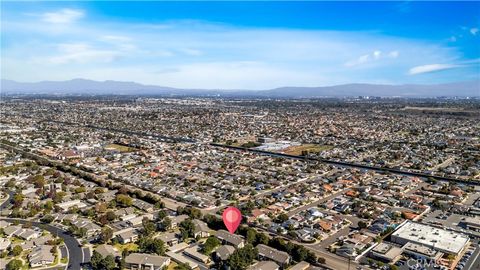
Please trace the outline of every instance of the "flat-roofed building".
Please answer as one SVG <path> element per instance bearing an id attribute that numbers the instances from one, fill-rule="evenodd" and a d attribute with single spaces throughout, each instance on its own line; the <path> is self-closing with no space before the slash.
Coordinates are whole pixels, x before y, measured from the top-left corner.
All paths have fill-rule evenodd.
<path id="1" fill-rule="evenodd" d="M 369 256 L 375 259 L 385 262 L 389 263 L 398 261 L 399 257 L 400 258 L 403 251 L 402 248 L 398 247 L 385 243 L 380 243 L 371 250 Z"/>
<path id="2" fill-rule="evenodd" d="M 436 261 L 443 256 L 444 253 L 425 246 L 410 242 L 409 242 L 403 246 L 404 253 L 414 257 L 418 259 L 430 259 Z"/>
<path id="3" fill-rule="evenodd" d="M 465 219 L 460 222 L 460 225 L 467 229 L 475 231 L 480 231 L 480 218 L 476 217 L 475 218 L 471 217 L 465 217 Z"/>
<path id="4" fill-rule="evenodd" d="M 421 245 L 447 254 L 451 254 L 456 256 L 462 252 L 469 243 L 470 239 L 469 237 L 460 233 L 437 228 L 431 226 L 409 221 L 407 221 L 394 232 L 391 236 L 392 242 L 402 245 L 404 245 L 409 242 Z"/>

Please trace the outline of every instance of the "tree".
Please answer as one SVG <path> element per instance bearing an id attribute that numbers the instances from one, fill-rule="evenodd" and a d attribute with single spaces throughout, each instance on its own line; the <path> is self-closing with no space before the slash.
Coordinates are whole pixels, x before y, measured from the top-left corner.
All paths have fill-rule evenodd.
<path id="1" fill-rule="evenodd" d="M 156 209 L 161 209 L 165 207 L 165 206 L 164 202 L 160 201 L 156 202 L 154 206 L 155 206 Z"/>
<path id="2" fill-rule="evenodd" d="M 248 268 L 253 261 L 258 255 L 258 251 L 250 244 L 246 244 L 245 247 L 235 250 L 235 251 L 228 259 L 228 264 L 232 270 L 244 270 Z"/>
<path id="3" fill-rule="evenodd" d="M 186 219 L 179 224 L 180 230 L 181 235 L 183 240 L 187 239 L 187 238 L 195 236 L 194 235 L 194 229 L 195 227 L 191 219 Z"/>
<path id="4" fill-rule="evenodd" d="M 33 183 L 36 189 L 37 188 L 42 188 L 45 184 L 45 180 L 43 176 L 44 175 L 37 175 L 33 177 Z"/>
<path id="5" fill-rule="evenodd" d="M 98 270 L 111 270 L 115 268 L 116 266 L 115 258 L 111 255 L 109 255 L 104 258 L 101 255 L 101 254 L 94 250 L 91 259 L 91 264 L 93 269 Z"/>
<path id="6" fill-rule="evenodd" d="M 104 227 L 101 232 L 100 235 L 100 241 L 103 243 L 107 243 L 113 236 L 113 231 L 112 229 L 108 227 Z"/>
<path id="7" fill-rule="evenodd" d="M 171 225 L 171 223 L 172 223 L 170 218 L 168 217 L 164 217 L 160 223 L 161 228 L 165 231 L 169 229 L 170 229 Z"/>
<path id="8" fill-rule="evenodd" d="M 51 215 L 46 215 L 39 220 L 45 223 L 50 223 L 54 221 L 54 217 Z"/>
<path id="9" fill-rule="evenodd" d="M 358 227 L 361 229 L 363 229 L 367 227 L 367 223 L 361 220 L 361 221 L 358 222 Z"/>
<path id="10" fill-rule="evenodd" d="M 159 255 L 163 255 L 165 253 L 166 249 L 163 241 L 159 239 L 154 239 L 146 237 L 141 237 L 137 242 L 138 248 L 140 252 L 147 253 L 155 253 Z"/>
<path id="11" fill-rule="evenodd" d="M 246 238 L 247 242 L 253 244 L 256 242 L 257 233 L 256 233 L 255 229 L 251 228 L 249 228 L 247 229 Z"/>
<path id="12" fill-rule="evenodd" d="M 54 203 L 51 201 L 47 201 L 44 205 L 44 209 L 48 212 L 51 212 L 49 211 L 53 210 L 54 206 Z"/>
<path id="13" fill-rule="evenodd" d="M 20 270 L 23 266 L 23 265 L 22 261 L 17 259 L 14 259 L 10 261 L 6 266 L 6 270 Z"/>
<path id="14" fill-rule="evenodd" d="M 192 268 L 186 263 L 179 263 L 173 268 L 176 270 L 191 270 Z"/>
<path id="15" fill-rule="evenodd" d="M 12 255 L 14 256 L 18 256 L 22 253 L 23 249 L 20 245 L 17 245 L 13 247 L 12 250 Z"/>
<path id="16" fill-rule="evenodd" d="M 215 237 L 214 236 L 210 236 L 206 241 L 204 244 L 203 249 L 203 253 L 207 255 L 211 254 L 211 253 L 216 247 L 220 245 L 220 241 Z"/>
<path id="17" fill-rule="evenodd" d="M 107 219 L 110 221 L 112 221 L 116 219 L 116 216 L 114 212 L 112 211 L 107 211 L 106 214 Z"/>
<path id="18" fill-rule="evenodd" d="M 156 232 L 156 225 L 151 221 L 147 218 L 144 218 L 142 221 L 143 230 L 146 236 L 150 236 Z"/>
<path id="19" fill-rule="evenodd" d="M 116 200 L 115 200 L 118 205 L 125 207 L 131 206 L 133 202 L 131 197 L 127 195 L 122 194 L 118 194 L 117 196 L 116 194 Z"/>
<path id="20" fill-rule="evenodd" d="M 158 210 L 157 216 L 157 220 L 161 220 L 165 218 L 167 215 L 167 214 L 164 210 L 160 210 L 159 212 Z"/>
<path id="21" fill-rule="evenodd" d="M 114 269 L 116 266 L 115 258 L 111 255 L 109 255 L 103 259 L 102 262 L 102 268 L 100 269 L 110 270 Z"/>
<path id="22" fill-rule="evenodd" d="M 279 223 L 282 223 L 288 220 L 289 218 L 287 214 L 283 213 L 282 213 L 278 215 L 275 221 Z"/>
<path id="23" fill-rule="evenodd" d="M 124 194 L 124 195 L 128 193 L 128 189 L 124 186 L 123 186 L 119 188 L 118 191 L 119 194 Z"/>
<path id="24" fill-rule="evenodd" d="M 12 200 L 14 207 L 17 208 L 21 206 L 24 200 L 24 196 L 20 193 L 17 193 L 13 196 Z"/>
<path id="25" fill-rule="evenodd" d="M 261 244 L 268 245 L 269 239 L 268 235 L 267 235 L 264 233 L 257 233 L 257 237 L 256 242 L 257 244 Z"/>

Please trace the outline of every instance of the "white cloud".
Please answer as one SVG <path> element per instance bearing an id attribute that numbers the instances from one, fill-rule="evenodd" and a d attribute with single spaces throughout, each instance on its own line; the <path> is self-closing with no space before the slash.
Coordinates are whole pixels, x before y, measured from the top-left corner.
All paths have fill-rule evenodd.
<path id="1" fill-rule="evenodd" d="M 427 65 L 415 66 L 409 70 L 409 74 L 412 75 L 435 72 L 440 71 L 451 69 L 461 67 L 461 65 L 451 64 L 429 64 Z"/>
<path id="2" fill-rule="evenodd" d="M 479 29 L 477 28 L 472 28 L 471 27 L 470 32 L 472 35 L 477 35 L 477 34 L 479 31 Z"/>
<path id="3" fill-rule="evenodd" d="M 41 16 L 43 21 L 56 24 L 66 24 L 71 23 L 83 17 L 84 17 L 84 12 L 81 10 L 70 9 L 66 8 L 55 12 L 51 12 L 43 13 Z"/>
<path id="4" fill-rule="evenodd" d="M 83 64 L 93 62 L 112 62 L 115 58 L 119 56 L 118 52 L 111 50 L 101 50 L 92 48 L 90 45 L 81 43 L 72 43 L 68 44 L 61 44 L 57 46 L 61 54 L 56 56 L 51 57 L 48 59 L 50 63 L 55 64 L 80 63 Z"/>
<path id="5" fill-rule="evenodd" d="M 344 64 L 347 67 L 352 67 L 356 66 L 377 61 L 381 59 L 390 58 L 398 58 L 399 54 L 399 52 L 395 50 L 396 51 L 391 51 L 387 54 L 385 54 L 381 51 L 380 50 L 376 50 L 369 54 L 363 55 L 354 60 L 349 61 Z"/>
<path id="6" fill-rule="evenodd" d="M 391 58 L 398 58 L 399 54 L 399 51 L 392 51 L 387 55 Z"/>

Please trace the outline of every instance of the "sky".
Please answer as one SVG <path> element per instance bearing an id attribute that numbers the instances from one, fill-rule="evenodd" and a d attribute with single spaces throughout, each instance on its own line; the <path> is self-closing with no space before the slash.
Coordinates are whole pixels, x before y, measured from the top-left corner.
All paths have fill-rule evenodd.
<path id="1" fill-rule="evenodd" d="M 323 86 L 352 83 L 398 84 L 435 84 L 480 79 L 480 2 L 212 2 L 115 2 L 111 1 L 15 2 L 1 1 L 1 78 L 25 82 L 68 80 L 78 78 L 101 80 L 134 81 L 140 83 L 182 88 L 223 89 L 267 89 L 286 86 Z"/>

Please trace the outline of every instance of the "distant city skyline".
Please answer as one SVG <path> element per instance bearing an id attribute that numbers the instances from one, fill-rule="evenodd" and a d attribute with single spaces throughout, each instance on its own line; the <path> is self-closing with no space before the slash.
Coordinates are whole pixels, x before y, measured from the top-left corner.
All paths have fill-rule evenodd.
<path id="1" fill-rule="evenodd" d="M 476 2 L 300 2 L 162 2 L 69 2 L 2 2 L 1 33 L 1 78 L 25 82 L 82 78 L 96 80 L 134 81 L 140 83 L 182 88 L 225 89 L 268 89 L 285 86 L 324 86 L 353 83 L 398 84 L 436 84 L 480 79 L 480 3 Z"/>

